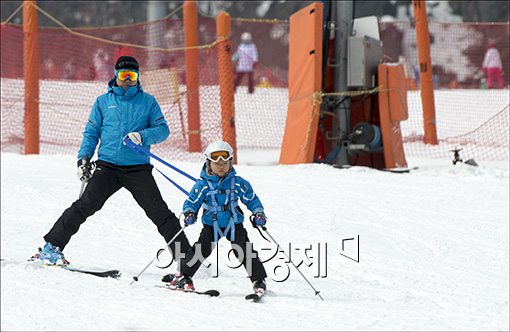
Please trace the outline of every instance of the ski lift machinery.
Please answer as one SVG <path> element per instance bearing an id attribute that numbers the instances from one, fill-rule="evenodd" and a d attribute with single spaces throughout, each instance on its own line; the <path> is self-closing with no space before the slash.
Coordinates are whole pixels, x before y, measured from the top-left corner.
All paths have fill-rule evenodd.
<path id="1" fill-rule="evenodd" d="M 334 56 L 332 61 L 326 58 L 323 62 L 324 66 L 333 67 L 334 73 L 334 91 L 341 94 L 327 98 L 322 110 L 334 117 L 337 126 L 331 126 L 331 132 L 326 132 L 326 138 L 333 140 L 331 148 L 327 156 L 323 158 L 322 162 L 332 163 L 339 167 L 350 167 L 358 161 L 360 155 L 382 154 L 382 135 L 373 108 L 368 117 L 352 113 L 360 111 L 352 106 L 370 97 L 367 91 L 373 90 L 377 85 L 377 70 L 382 58 L 382 43 L 379 36 L 378 18 L 373 16 L 354 19 L 354 1 L 329 1 L 324 32 L 325 50 L 330 39 L 334 39 Z M 376 167 L 382 163 L 374 163 L 374 158 L 370 156 L 369 166 Z M 324 74 L 328 68 L 324 68 Z M 324 80 L 326 75 L 322 75 Z M 367 92 L 365 96 L 363 91 Z"/>

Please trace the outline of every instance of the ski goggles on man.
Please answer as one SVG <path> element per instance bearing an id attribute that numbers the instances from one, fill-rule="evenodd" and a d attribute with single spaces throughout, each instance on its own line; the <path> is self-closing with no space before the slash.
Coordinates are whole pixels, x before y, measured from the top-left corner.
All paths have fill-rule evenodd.
<path id="1" fill-rule="evenodd" d="M 128 79 L 128 77 L 131 81 L 135 81 L 138 80 L 139 76 L 139 72 L 135 70 L 129 70 L 121 69 L 115 71 L 115 75 L 119 80 L 124 81 Z"/>
<path id="2" fill-rule="evenodd" d="M 231 160 L 234 157 L 227 151 L 214 151 L 216 152 L 212 152 L 208 158 L 210 161 L 215 162 L 219 162 L 220 160 L 227 161 Z"/>

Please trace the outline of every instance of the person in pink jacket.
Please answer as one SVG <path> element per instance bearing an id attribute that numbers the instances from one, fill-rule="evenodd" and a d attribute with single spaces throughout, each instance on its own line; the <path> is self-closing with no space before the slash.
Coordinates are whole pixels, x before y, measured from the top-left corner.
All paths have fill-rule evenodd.
<path id="1" fill-rule="evenodd" d="M 241 36 L 241 43 L 232 58 L 232 61 L 237 63 L 235 68 L 236 74 L 234 82 L 234 90 L 235 92 L 240 83 L 244 75 L 248 76 L 248 93 L 253 94 L 255 86 L 254 81 L 254 72 L 257 66 L 258 60 L 258 51 L 256 45 L 253 43 L 251 35 L 249 32 L 244 32 Z"/>
<path id="2" fill-rule="evenodd" d="M 500 89 L 504 88 L 503 71 L 501 57 L 499 51 L 497 50 L 495 40 L 489 39 L 487 43 L 487 50 L 485 54 L 482 69 L 484 73 L 487 77 L 487 88 L 490 89 L 495 87 Z"/>

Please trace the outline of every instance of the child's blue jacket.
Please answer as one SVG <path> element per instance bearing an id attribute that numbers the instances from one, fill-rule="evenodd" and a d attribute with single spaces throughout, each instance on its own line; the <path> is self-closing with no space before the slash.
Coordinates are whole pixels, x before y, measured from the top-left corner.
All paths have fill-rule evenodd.
<path id="1" fill-rule="evenodd" d="M 223 178 L 213 175 L 207 174 L 205 163 L 201 172 L 201 177 L 194 185 L 188 197 L 183 204 L 183 213 L 192 212 L 197 214 L 201 206 L 204 210 L 202 216 L 202 223 L 206 225 L 213 226 L 216 218 L 217 224 L 220 228 L 226 228 L 231 223 L 237 224 L 244 222 L 244 217 L 243 212 L 238 205 L 239 198 L 243 202 L 252 213 L 264 212 L 264 209 L 258 197 L 253 190 L 249 182 L 241 177 L 237 176 L 234 168 Z"/>

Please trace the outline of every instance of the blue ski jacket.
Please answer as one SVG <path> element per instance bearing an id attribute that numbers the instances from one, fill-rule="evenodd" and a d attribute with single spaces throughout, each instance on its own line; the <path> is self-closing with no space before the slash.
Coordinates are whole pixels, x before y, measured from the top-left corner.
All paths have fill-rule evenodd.
<path id="1" fill-rule="evenodd" d="M 84 130 L 82 143 L 78 153 L 78 160 L 87 157 L 92 158 L 99 140 L 98 159 L 103 161 L 122 166 L 145 164 L 149 163 L 149 156 L 135 151 L 122 143 L 123 138 L 130 132 L 139 132 L 142 138 L 142 146 L 150 151 L 150 145 L 162 142 L 169 136 L 170 132 L 159 105 L 153 96 L 144 92 L 140 83 L 126 90 L 115 85 L 115 78 L 108 82 L 108 92 L 98 97 L 93 106 L 87 123 Z"/>
<path id="2" fill-rule="evenodd" d="M 201 172 L 201 177 L 194 185 L 183 205 L 183 213 L 192 212 L 197 214 L 200 208 L 203 207 L 202 223 L 217 228 L 226 228 L 230 223 L 235 224 L 242 223 L 244 219 L 243 211 L 238 204 L 239 199 L 243 202 L 252 213 L 264 212 L 264 209 L 258 197 L 254 192 L 249 182 L 241 177 L 237 176 L 234 168 L 223 178 L 213 175 L 207 174 L 205 163 Z"/>

